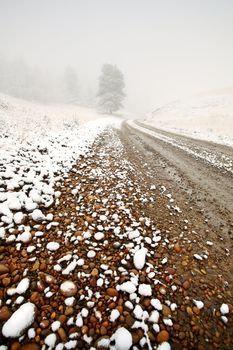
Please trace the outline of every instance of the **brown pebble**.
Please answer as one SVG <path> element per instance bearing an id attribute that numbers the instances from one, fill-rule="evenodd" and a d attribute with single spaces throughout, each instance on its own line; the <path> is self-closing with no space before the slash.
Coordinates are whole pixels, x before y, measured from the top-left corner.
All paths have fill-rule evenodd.
<path id="1" fill-rule="evenodd" d="M 141 283 L 145 283 L 146 279 L 144 275 L 140 275 L 139 279 Z"/>
<path id="2" fill-rule="evenodd" d="M 189 289 L 191 285 L 191 283 L 187 280 L 185 281 L 184 282 L 182 285 L 185 290 Z"/>
<path id="3" fill-rule="evenodd" d="M 18 350 L 20 347 L 20 343 L 16 342 L 13 342 L 10 348 L 10 350 Z"/>
<path id="4" fill-rule="evenodd" d="M 150 303 L 150 299 L 148 298 L 147 298 L 143 301 L 143 305 L 146 307 L 149 307 L 151 302 Z"/>
<path id="5" fill-rule="evenodd" d="M 57 331 L 60 338 L 62 342 L 66 342 L 68 338 L 67 337 L 67 336 L 65 331 L 62 327 L 57 330 L 59 331 Z"/>
<path id="6" fill-rule="evenodd" d="M 74 312 L 74 311 L 73 307 L 66 307 L 65 311 L 65 315 L 68 316 L 72 315 Z"/>
<path id="7" fill-rule="evenodd" d="M 42 281 L 38 281 L 37 284 L 37 290 L 40 292 L 44 291 L 45 287 L 44 283 Z"/>
<path id="8" fill-rule="evenodd" d="M 174 248 L 174 249 L 176 253 L 180 253 L 182 249 L 179 244 L 180 243 L 175 243 Z"/>
<path id="9" fill-rule="evenodd" d="M 14 263 L 10 263 L 9 268 L 11 273 L 15 272 L 13 271 L 16 270 L 17 267 L 16 266 Z"/>
<path id="10" fill-rule="evenodd" d="M 115 288 L 108 288 L 106 292 L 108 293 L 106 294 L 112 297 L 117 297 L 119 293 L 118 292 Z"/>
<path id="11" fill-rule="evenodd" d="M 25 344 L 21 346 L 20 346 L 19 350 L 40 350 L 40 346 L 38 344 L 32 343 L 27 343 L 29 344 Z"/>
<path id="12" fill-rule="evenodd" d="M 98 276 L 99 272 L 98 269 L 94 268 L 91 273 L 92 276 Z"/>
<path id="13" fill-rule="evenodd" d="M 168 341 L 169 337 L 169 333 L 165 330 L 163 330 L 157 335 L 157 339 L 158 343 L 162 343 L 163 342 Z"/>
<path id="14" fill-rule="evenodd" d="M 132 336 L 133 344 L 135 345 L 139 343 L 140 339 L 144 336 L 144 331 L 143 333 L 142 329 L 137 329 L 136 331 L 132 332 Z"/>
<path id="15" fill-rule="evenodd" d="M 42 261 L 39 266 L 40 271 L 46 271 L 47 267 L 46 263 L 44 262 L 46 261 Z"/>
<path id="16" fill-rule="evenodd" d="M 39 260 L 36 260 L 33 265 L 32 269 L 30 270 L 34 271 L 38 270 L 40 265 Z"/>
<path id="17" fill-rule="evenodd" d="M 84 326 L 82 326 L 81 330 L 82 334 L 87 334 L 89 329 L 88 328 L 85 324 Z"/>
<path id="18" fill-rule="evenodd" d="M 150 341 L 155 342 L 156 340 L 156 339 L 153 333 L 149 331 L 148 330 L 148 334 Z"/>
<path id="19" fill-rule="evenodd" d="M 202 310 L 198 309 L 195 305 L 193 308 L 193 312 L 197 315 L 199 315 L 201 311 Z"/>
<path id="20" fill-rule="evenodd" d="M 4 287 L 5 287 L 9 286 L 11 282 L 11 278 L 5 277 L 4 279 L 3 277 L 2 283 Z"/>
<path id="21" fill-rule="evenodd" d="M 171 275 L 173 275 L 177 272 L 176 271 L 174 268 L 168 267 L 164 270 L 167 272 Z"/>
<path id="22" fill-rule="evenodd" d="M 53 312 L 50 317 L 52 318 L 50 319 L 55 319 L 56 317 L 56 312 Z"/>
<path id="23" fill-rule="evenodd" d="M 64 324 L 65 323 L 67 319 L 66 315 L 60 315 L 58 319 L 59 322 L 60 320 L 61 324 Z"/>
<path id="24" fill-rule="evenodd" d="M 101 335 L 106 335 L 107 334 L 107 330 L 106 327 L 102 326 L 101 325 L 100 332 Z"/>
<path id="25" fill-rule="evenodd" d="M 92 329 L 89 329 L 88 334 L 88 336 L 91 336 L 93 338 L 95 336 L 95 332 L 96 333 L 94 328 L 90 328 Z"/>
<path id="26" fill-rule="evenodd" d="M 90 321 L 93 325 L 94 322 L 94 324 L 98 322 L 97 321 L 96 316 L 95 318 L 92 314 L 90 317 Z"/>
<path id="27" fill-rule="evenodd" d="M 56 278 L 55 280 L 54 276 L 47 274 L 45 276 L 45 282 L 48 284 L 52 284 L 56 283 Z"/>
<path id="28" fill-rule="evenodd" d="M 131 328 L 135 321 L 135 320 L 131 315 L 127 315 L 125 319 L 126 325 Z"/>
<path id="29" fill-rule="evenodd" d="M 123 312 L 123 306 L 119 305 L 115 308 L 119 311 L 120 314 L 124 313 Z"/>
<path id="30" fill-rule="evenodd" d="M 109 304 L 108 307 L 110 309 L 114 309 L 116 306 L 117 305 L 113 302 Z"/>
<path id="31" fill-rule="evenodd" d="M 36 303 L 38 303 L 40 299 L 40 296 L 38 292 L 33 292 L 30 298 L 31 302 Z"/>
<path id="32" fill-rule="evenodd" d="M 0 310 L 0 321 L 5 321 L 9 319 L 11 315 L 11 312 L 7 306 L 3 306 Z"/>
<path id="33" fill-rule="evenodd" d="M 191 307 L 188 306 L 186 309 L 187 314 L 190 316 L 194 315 L 193 314 L 193 311 Z"/>
<path id="34" fill-rule="evenodd" d="M 42 320 L 40 323 L 40 326 L 41 328 L 46 329 L 49 325 L 50 324 L 49 320 L 45 319 L 46 320 Z"/>
<path id="35" fill-rule="evenodd" d="M 163 316 L 168 317 L 170 314 L 171 316 L 171 311 L 169 307 L 168 306 L 163 304 L 162 307 L 162 312 Z"/>
<path id="36" fill-rule="evenodd" d="M 13 281 L 13 283 L 17 283 L 20 279 L 20 277 L 21 276 L 18 275 L 14 276 Z"/>
<path id="37" fill-rule="evenodd" d="M 180 331 L 178 337 L 181 341 L 182 340 L 185 338 L 185 334 L 182 330 L 181 333 Z"/>
<path id="38" fill-rule="evenodd" d="M 103 327 L 107 328 L 109 324 L 109 323 L 106 319 L 102 324 Z"/>
<path id="39" fill-rule="evenodd" d="M 0 275 L 4 274 L 9 273 L 9 268 L 5 265 L 4 264 L 0 264 Z"/>
<path id="40" fill-rule="evenodd" d="M 96 277 L 92 276 L 90 279 L 90 283 L 89 281 L 91 287 L 96 287 L 97 286 L 97 282 Z"/>

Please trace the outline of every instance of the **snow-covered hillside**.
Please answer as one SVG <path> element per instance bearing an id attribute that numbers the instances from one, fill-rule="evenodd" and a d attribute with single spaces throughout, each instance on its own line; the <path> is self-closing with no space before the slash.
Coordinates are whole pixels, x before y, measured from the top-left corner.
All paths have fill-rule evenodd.
<path id="1" fill-rule="evenodd" d="M 209 94 L 196 96 L 183 101 L 176 101 L 157 109 L 146 117 L 146 122 L 153 125 L 158 128 L 188 135 L 193 137 L 233 146 L 233 93 L 229 92 L 228 94 Z"/>
<path id="2" fill-rule="evenodd" d="M 8 95 L 0 94 L 0 117 L 5 117 L 12 122 L 17 123 L 18 121 L 21 125 L 21 120 L 27 121 L 27 123 L 32 123 L 35 121 L 42 123 L 49 121 L 49 122 L 53 128 L 58 128 L 64 123 L 73 122 L 84 123 L 88 121 L 93 120 L 100 118 L 100 115 L 96 112 L 94 110 L 74 105 L 65 104 L 53 105 L 50 104 L 46 105 L 34 102 L 31 102 L 13 97 Z"/>

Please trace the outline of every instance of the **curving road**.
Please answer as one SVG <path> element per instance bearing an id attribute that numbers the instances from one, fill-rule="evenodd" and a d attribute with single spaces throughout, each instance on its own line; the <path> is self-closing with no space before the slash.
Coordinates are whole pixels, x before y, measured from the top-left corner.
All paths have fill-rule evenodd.
<path id="1" fill-rule="evenodd" d="M 233 226 L 233 149 L 229 147 L 204 141 L 193 139 L 154 128 L 140 122 L 128 121 L 123 124 L 122 129 L 123 135 L 127 136 L 129 143 L 143 152 L 146 161 L 151 167 L 156 166 L 157 171 L 159 170 L 161 178 L 166 179 L 173 187 L 178 197 L 182 198 L 185 192 L 188 200 L 206 214 L 206 220 L 210 220 L 215 226 L 219 227 L 233 239 L 233 234 L 232 230 Z"/>

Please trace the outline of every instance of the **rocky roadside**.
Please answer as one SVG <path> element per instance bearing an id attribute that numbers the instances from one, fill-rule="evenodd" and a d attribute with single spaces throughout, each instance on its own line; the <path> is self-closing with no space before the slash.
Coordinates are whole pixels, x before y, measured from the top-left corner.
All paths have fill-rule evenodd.
<path id="1" fill-rule="evenodd" d="M 28 218 L 24 225 L 12 232 L 17 236 L 25 232 L 30 232 L 19 246 L 16 242 L 3 241 L 0 250 L 0 300 L 1 344 L 12 350 L 50 348 L 63 349 L 120 349 L 122 336 L 125 342 L 124 349 L 157 349 L 231 349 L 233 345 L 232 284 L 228 267 L 229 261 L 229 251 L 219 252 L 218 242 L 214 241 L 214 232 L 209 233 L 210 228 L 201 213 L 194 215 L 187 203 L 177 203 L 166 183 L 158 179 L 158 171 L 146 164 L 142 152 L 128 144 L 118 131 L 110 129 L 98 138 L 91 151 L 76 164 L 58 189 L 61 193 L 57 205 L 46 210 L 46 215 L 51 214 L 52 222 L 36 222 Z M 23 322 L 16 332 L 11 329 L 17 319 L 16 313 L 20 308 L 31 316 Z"/>

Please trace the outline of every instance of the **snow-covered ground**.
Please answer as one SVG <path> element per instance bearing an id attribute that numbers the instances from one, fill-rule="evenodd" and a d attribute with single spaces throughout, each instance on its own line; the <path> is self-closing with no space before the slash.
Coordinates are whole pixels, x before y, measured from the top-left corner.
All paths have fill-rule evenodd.
<path id="1" fill-rule="evenodd" d="M 114 124 L 114 120 L 98 114 L 88 109 L 70 106 L 45 106 L 17 99 L 0 94 L 0 125 L 1 129 L 0 140 L 0 234 L 3 239 L 5 228 L 10 228 L 21 224 L 25 219 L 25 212 L 38 221 L 45 219 L 49 221 L 53 218 L 45 218 L 39 208 L 51 206 L 59 195 L 54 189 L 64 175 L 72 166 L 80 156 L 85 154 L 96 138 L 109 124 Z"/>
<path id="2" fill-rule="evenodd" d="M 0 94 L 0 118 L 4 120 L 4 118 L 20 128 L 22 130 L 29 129 L 34 126 L 32 125 L 36 122 L 46 128 L 52 128 L 56 130 L 64 126 L 63 124 L 73 123 L 77 123 L 82 124 L 92 120 L 96 120 L 102 116 L 92 109 L 90 109 L 78 106 L 66 104 L 52 105 L 46 105 L 38 103 L 15 98 L 11 96 Z M 26 125 L 22 126 L 22 122 Z"/>
<path id="3" fill-rule="evenodd" d="M 233 146 L 233 92 L 229 91 L 228 93 L 220 93 L 200 95 L 184 100 L 174 102 L 157 109 L 146 117 L 145 121 L 149 124 L 161 129 L 187 135 L 196 138 L 207 140 L 226 145 Z"/>

